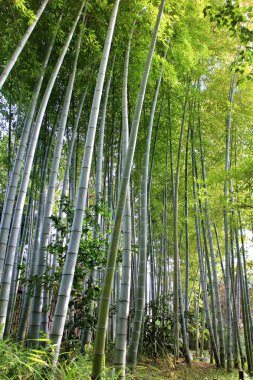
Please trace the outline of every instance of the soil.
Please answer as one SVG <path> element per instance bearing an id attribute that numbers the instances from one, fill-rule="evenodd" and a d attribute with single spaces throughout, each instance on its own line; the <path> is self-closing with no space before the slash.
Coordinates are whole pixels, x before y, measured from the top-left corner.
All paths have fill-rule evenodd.
<path id="1" fill-rule="evenodd" d="M 177 369 L 173 369 L 173 362 L 171 356 L 161 360 L 157 359 L 155 362 L 147 359 L 143 359 L 140 364 L 136 369 L 135 374 L 131 375 L 128 379 L 143 380 L 164 380 L 166 379 L 183 380 L 236 380 L 239 378 L 238 371 L 233 371 L 231 374 L 224 370 L 217 370 L 216 366 L 212 364 L 207 363 L 196 360 L 192 361 L 191 367 L 189 367 L 182 360 L 178 362 Z M 245 380 L 247 377 L 245 374 Z"/>

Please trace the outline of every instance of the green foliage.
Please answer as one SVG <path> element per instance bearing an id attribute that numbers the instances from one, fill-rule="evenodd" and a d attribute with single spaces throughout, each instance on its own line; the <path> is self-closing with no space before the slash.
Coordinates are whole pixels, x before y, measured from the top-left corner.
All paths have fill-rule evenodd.
<path id="1" fill-rule="evenodd" d="M 46 372 L 49 365 L 47 360 L 51 357 L 52 349 L 41 351 L 31 349 L 27 349 L 18 344 L 15 343 L 9 339 L 0 342 L 0 363 L 1 379 L 12 380 L 40 379 L 47 378 L 44 374 Z"/>
<path id="2" fill-rule="evenodd" d="M 250 67 L 252 66 L 253 58 L 253 51 L 252 47 L 253 35 L 253 31 L 251 27 L 252 24 L 253 10 L 252 6 L 248 7 L 240 5 L 239 1 L 228 0 L 222 5 L 214 6 L 209 4 L 204 10 L 204 15 L 210 17 L 211 22 L 218 26 L 220 28 L 227 28 L 233 38 L 238 37 L 241 47 L 238 46 L 238 53 L 233 64 L 236 73 L 244 74 L 249 79 L 253 79 L 253 73 Z"/>
<path id="3" fill-rule="evenodd" d="M 172 299 L 172 295 L 168 296 L 162 296 L 158 299 L 149 303 L 146 307 L 144 326 L 144 337 L 143 346 L 145 351 L 148 355 L 157 354 L 164 352 L 173 352 L 174 343 L 173 338 L 173 319 L 174 317 L 171 308 Z"/>
<path id="4" fill-rule="evenodd" d="M 146 305 L 146 315 L 144 323 L 144 335 L 143 348 L 146 355 L 151 358 L 165 354 L 168 355 L 173 354 L 174 346 L 174 338 L 173 334 L 174 316 L 173 311 L 171 306 L 173 301 L 173 294 L 166 296 L 160 296 L 157 300 L 153 301 Z M 188 332 L 193 346 L 189 348 L 195 349 L 196 345 L 195 343 L 196 337 L 196 323 L 195 312 L 190 304 L 190 309 L 186 315 L 185 313 L 185 319 L 187 316 L 188 326 Z M 203 306 L 202 308 L 203 299 L 200 300 L 199 319 L 197 322 L 200 326 L 202 325 L 203 311 Z M 204 342 L 205 348 L 208 348 L 208 344 L 209 334 L 207 329 L 205 326 L 204 335 Z M 183 350 L 182 341 L 180 341 L 180 349 Z"/>
<path id="5" fill-rule="evenodd" d="M 90 380 L 92 352 L 92 348 L 88 349 L 85 356 L 79 355 L 74 356 L 73 353 L 67 353 L 67 359 L 63 361 L 63 356 L 60 357 L 60 361 L 57 367 L 53 367 L 53 357 L 54 347 L 50 343 L 46 349 L 31 349 L 24 347 L 20 344 L 16 343 L 10 339 L 6 340 L 0 342 L 0 376 L 1 380 L 73 380 Z M 118 379 L 113 369 L 105 368 L 102 377 L 103 380 L 114 380 Z M 42 343 L 46 341 L 40 339 Z"/>
<path id="6" fill-rule="evenodd" d="M 60 357 L 60 362 L 57 367 L 52 367 L 52 357 L 53 347 L 38 350 L 25 348 L 21 345 L 10 340 L 0 341 L 0 356 L 1 380 L 79 380 L 90 380 L 92 357 L 92 347 L 86 350 L 86 355 L 78 355 L 74 356 L 73 353 L 68 353 L 68 359 L 63 361 Z M 126 379 L 128 380 L 136 378 L 141 379 L 168 379 L 168 365 L 165 360 L 165 367 L 163 371 L 146 361 L 138 366 L 135 374 L 132 374 L 126 369 Z M 194 369 L 188 370 L 184 369 L 182 376 L 187 376 L 188 379 L 200 380 L 218 378 L 222 380 L 228 379 L 226 371 L 216 371 L 213 367 L 205 368 L 204 375 L 202 367 L 201 371 L 197 371 L 197 367 L 195 364 Z M 101 377 L 102 380 L 118 380 L 120 376 L 115 374 L 115 368 L 105 368 Z M 231 380 L 238 378 L 238 372 L 229 374 Z M 181 374 L 180 370 L 176 373 Z"/>
<path id="7" fill-rule="evenodd" d="M 83 231 L 79 251 L 77 267 L 75 272 L 72 290 L 72 296 L 70 306 L 73 304 L 75 311 L 74 324 L 71 320 L 66 326 L 69 335 L 68 346 L 72 345 L 70 337 L 71 335 L 75 341 L 75 336 L 74 332 L 75 328 L 85 328 L 95 330 L 96 320 L 92 306 L 99 299 L 101 291 L 100 286 L 93 278 L 93 274 L 94 268 L 103 268 L 105 265 L 105 252 L 108 246 L 108 242 L 101 231 L 98 221 L 98 217 L 102 217 L 106 224 L 111 218 L 111 214 L 106 206 L 102 202 L 86 209 L 85 217 L 83 221 Z M 57 257 L 57 261 L 59 265 L 52 276 L 52 271 L 49 267 L 47 273 L 44 277 L 44 283 L 49 288 L 53 286 L 57 288 L 61 277 L 70 234 L 71 225 L 73 220 L 74 211 L 71 203 L 66 197 L 60 201 L 64 217 L 60 218 L 56 216 L 51 217 L 55 231 L 52 237 L 51 243 L 49 246 L 49 252 Z M 88 279 L 84 291 L 84 278 Z M 97 239 L 94 239 L 94 230 L 96 230 Z"/>
<path id="8" fill-rule="evenodd" d="M 36 20 L 36 16 L 32 10 L 28 9 L 26 5 L 27 1 L 25 0 L 14 0 L 14 7 L 19 11 L 21 15 L 22 15 L 29 19 L 28 20 L 29 24 L 31 24 Z"/>
<path id="9" fill-rule="evenodd" d="M 226 27 L 235 35 L 241 23 L 246 21 L 246 14 L 243 14 L 238 1 L 227 0 L 224 4 L 216 7 L 210 6 L 212 5 L 207 6 L 204 10 L 204 14 L 205 16 L 209 15 L 212 22 L 216 22 L 219 27 Z"/>
<path id="10" fill-rule="evenodd" d="M 100 203 L 99 205 L 92 206 L 86 209 L 85 217 L 83 221 L 83 230 L 79 252 L 79 268 L 81 272 L 81 277 L 93 270 L 94 266 L 99 267 L 104 265 L 105 261 L 104 253 L 108 244 L 101 231 L 97 219 L 98 216 L 103 217 L 105 223 L 109 221 L 111 217 L 108 209 L 104 204 Z M 60 218 L 54 215 L 51 217 L 55 231 L 52 237 L 52 241 L 49 247 L 49 251 L 53 254 L 57 255 L 57 258 L 61 268 L 62 267 L 65 257 L 68 244 L 70 231 L 74 214 L 74 210 L 72 205 L 67 198 L 63 198 L 61 202 L 62 211 L 64 216 Z M 97 239 L 93 240 L 93 234 L 94 228 L 97 232 Z"/>
<path id="11" fill-rule="evenodd" d="M 234 187 L 229 199 L 234 198 L 234 203 L 229 205 L 229 211 L 240 210 L 245 228 L 252 229 L 252 189 L 253 183 L 252 160 L 253 90 L 252 83 L 241 78 L 252 78 L 252 8 L 242 7 L 235 1 L 221 1 L 192 0 L 166 2 L 165 14 L 163 19 L 146 94 L 132 173 L 133 200 L 136 217 L 136 235 L 138 235 L 138 222 L 140 182 L 149 117 L 156 83 L 163 63 L 163 81 L 155 119 L 155 128 L 157 135 L 151 186 L 151 208 L 154 254 L 157 267 L 161 265 L 161 248 L 163 239 L 164 223 L 163 216 L 165 183 L 167 187 L 167 251 L 172 273 L 171 257 L 173 250 L 172 201 L 171 196 L 170 165 L 166 168 L 166 162 L 169 143 L 169 125 L 172 130 L 172 149 L 174 172 L 177 163 L 178 142 L 187 85 L 190 77 L 191 85 L 186 125 L 201 125 L 207 172 L 208 199 L 210 206 L 211 221 L 216 223 L 219 233 L 222 257 L 224 249 L 223 222 L 223 210 L 225 203 L 223 187 L 226 176 L 224 167 L 225 147 L 225 129 L 227 116 L 229 85 L 231 78 L 231 62 L 237 81 L 232 116 L 231 170 L 229 175 Z M 11 153 L 14 159 L 18 145 L 28 104 L 38 77 L 46 49 L 62 12 L 63 16 L 47 70 L 40 100 L 79 5 L 76 0 L 50 1 L 4 88 L 1 96 L 0 187 L 0 202 L 2 206 L 12 163 L 8 159 L 8 100 L 12 101 Z M 111 215 L 105 205 L 106 199 L 99 205 L 94 205 L 94 179 L 95 165 L 93 165 L 89 186 L 90 206 L 86 211 L 70 306 L 74 308 L 74 319 L 66 324 L 64 348 L 56 378 L 63 379 L 89 379 L 91 352 L 83 358 L 76 354 L 80 342 L 77 338 L 76 329 L 87 328 L 94 332 L 97 317 L 92 305 L 96 304 L 100 296 L 100 284 L 91 276 L 94 268 L 102 271 L 105 266 L 105 258 L 109 240 L 100 229 L 95 216 L 103 217 L 106 234 L 110 234 Z M 119 158 L 121 115 L 121 89 L 125 51 L 133 21 L 137 19 L 130 56 L 128 97 L 129 101 L 129 120 L 131 125 L 138 88 L 159 4 L 158 0 L 121 1 L 109 64 L 116 53 L 112 85 L 108 104 L 104 153 L 105 188 L 108 174 L 108 162 L 112 161 L 113 201 L 116 206 L 117 178 L 116 168 Z M 68 150 L 68 144 L 71 140 L 74 121 L 82 93 L 89 82 L 88 92 L 78 131 L 75 162 L 77 179 L 80 172 L 81 159 L 96 78 L 106 31 L 113 1 L 95 0 L 88 3 L 86 25 L 81 25 L 83 38 L 74 91 L 72 98 L 62 162 L 58 177 L 59 186 L 56 194 L 60 193 Z M 57 258 L 58 266 L 55 271 L 50 266 L 43 277 L 34 276 L 28 280 L 32 288 L 39 281 L 56 296 L 68 245 L 73 215 L 73 206 L 66 197 L 59 203 L 55 202 L 52 220 L 52 239 L 48 248 L 49 254 Z M 1 40 L 0 61 L 2 66 L 7 62 L 38 8 L 38 1 L 17 0 L 11 8 L 8 1 L 1 4 Z M 145 308 L 150 317 L 145 318 L 144 350 L 148 353 L 152 352 L 155 339 L 159 352 L 173 352 L 173 316 L 170 309 L 171 299 L 161 298 Z M 50 98 L 37 151 L 34 198 L 36 204 L 41 181 L 39 168 L 52 134 L 54 145 L 55 137 L 53 130 L 57 110 L 61 109 L 62 97 L 68 78 L 76 42 L 74 37 Z M 1 352 L 7 351 L 3 364 L 8 378 L 17 375 L 37 378 L 36 370 L 46 378 L 47 365 L 43 365 L 44 356 L 49 355 L 45 361 L 50 364 L 50 354 L 31 352 L 6 340 Z M 189 223 L 190 247 L 190 286 L 194 282 L 198 264 L 196 248 L 196 234 L 194 222 L 191 169 L 191 157 L 189 153 L 188 162 Z M 182 233 L 181 262 L 182 285 L 184 286 L 185 255 L 184 216 L 184 165 L 181 164 L 179 202 L 179 229 Z M 204 203 L 207 197 L 201 178 L 200 152 L 198 137 L 196 132 L 195 150 L 199 178 L 195 180 L 199 186 L 198 199 Z M 188 317 L 188 330 L 193 340 L 195 332 L 193 313 L 191 308 Z M 21 269 L 20 287 L 25 287 L 25 261 Z M 109 316 L 114 316 L 117 310 L 113 303 Z M 122 258 L 122 248 L 118 253 L 119 271 Z M 63 209 L 62 219 L 57 216 L 60 205 Z M 104 378 L 116 378 L 109 370 Z M 252 270 L 252 261 L 248 262 L 249 275 Z M 132 249 L 138 253 L 138 242 Z M 201 305 L 199 323 L 201 323 L 202 309 Z M 20 357 L 25 364 L 18 365 Z M 156 137 L 153 133 L 152 148 Z M 167 58 L 163 58 L 167 47 Z M 205 329 L 205 340 L 209 336 Z M 93 239 L 94 229 L 97 234 Z"/>

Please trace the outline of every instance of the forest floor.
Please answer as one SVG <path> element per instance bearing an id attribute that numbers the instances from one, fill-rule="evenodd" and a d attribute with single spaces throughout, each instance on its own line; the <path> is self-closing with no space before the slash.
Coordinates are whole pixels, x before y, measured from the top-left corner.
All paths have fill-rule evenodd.
<path id="1" fill-rule="evenodd" d="M 217 370 L 215 366 L 211 364 L 205 363 L 198 361 L 193 361 L 190 369 L 184 362 L 179 362 L 177 370 L 170 369 L 172 364 L 170 357 L 166 360 L 157 361 L 157 363 L 144 359 L 138 367 L 137 367 L 135 375 L 130 378 L 137 380 L 163 380 L 167 379 L 184 380 L 236 380 L 239 378 L 238 371 L 233 371 L 231 374 L 224 370 Z M 245 379 L 247 379 L 247 375 L 245 373 Z"/>

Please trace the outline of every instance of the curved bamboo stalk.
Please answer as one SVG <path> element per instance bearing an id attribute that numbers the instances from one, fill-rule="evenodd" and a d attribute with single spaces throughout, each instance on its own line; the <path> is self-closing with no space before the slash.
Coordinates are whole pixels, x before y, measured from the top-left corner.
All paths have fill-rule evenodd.
<path id="1" fill-rule="evenodd" d="M 18 58 L 30 36 L 41 16 L 49 0 L 44 0 L 36 15 L 36 19 L 35 20 L 28 28 L 26 32 L 21 40 L 18 45 L 11 58 L 5 68 L 0 77 L 0 90 L 1 90 L 4 84 L 8 77 L 8 76 L 16 62 Z"/>
<path id="2" fill-rule="evenodd" d="M 102 173 L 104 158 L 104 144 L 106 121 L 107 109 L 112 78 L 113 74 L 113 70 L 115 61 L 115 56 L 114 56 L 111 69 L 110 75 L 106 86 L 104 103 L 100 123 L 99 132 L 97 160 L 95 180 L 95 199 L 96 205 L 99 205 L 101 200 L 102 186 Z M 91 327 L 86 327 L 82 332 L 81 347 L 80 351 L 83 352 L 84 350 L 84 346 L 89 343 L 91 335 Z M 101 228 L 102 224 L 102 221 L 98 214 L 95 208 L 95 224 L 93 230 L 93 240 L 96 240 L 98 237 L 98 224 Z M 94 276 L 95 272 L 92 271 L 89 277 L 88 286 L 92 286 L 94 280 Z M 92 302 L 90 312 L 91 313 L 94 308 L 94 302 Z"/>
<path id="3" fill-rule="evenodd" d="M 16 157 L 5 197 L 4 208 L 1 218 L 0 245 L 0 282 L 4 265 L 6 250 L 11 222 L 16 195 L 22 167 L 30 131 L 34 118 L 38 99 L 45 74 L 48 63 L 54 44 L 58 27 L 57 28 L 48 47 L 44 61 L 42 65 L 40 76 L 37 81 L 32 98 L 30 102 L 29 110 L 27 115 L 25 121 L 20 140 L 18 151 Z M 59 19 L 58 26 L 59 26 L 60 21 Z"/>
<path id="4" fill-rule="evenodd" d="M 36 268 L 36 274 L 40 280 L 38 282 L 35 287 L 32 309 L 30 327 L 30 333 L 29 335 L 32 340 L 36 340 L 39 338 L 41 314 L 43 306 L 45 310 L 46 305 L 43 305 L 42 298 L 43 285 L 41 280 L 47 269 L 47 255 L 46 253 L 51 225 L 51 217 L 53 206 L 55 192 L 63 142 L 65 129 L 69 112 L 70 103 L 74 85 L 78 60 L 82 39 L 82 30 L 80 30 L 77 40 L 75 52 L 75 56 L 71 73 L 69 77 L 68 84 L 66 88 L 65 96 L 57 133 L 57 137 L 52 164 L 50 176 L 46 198 L 44 206 L 44 210 L 42 228 L 41 232 L 39 254 L 37 258 Z"/>
<path id="5" fill-rule="evenodd" d="M 6 255 L 5 267 L 3 272 L 2 285 L 0 293 L 0 324 L 5 325 L 6 315 L 8 304 L 10 288 L 10 284 L 16 248 L 18 243 L 18 239 L 24 206 L 29 180 L 37 142 L 44 115 L 54 84 L 71 41 L 76 27 L 85 4 L 85 0 L 83 0 L 81 7 L 75 20 L 56 64 L 52 73 L 44 95 L 37 116 L 35 125 L 28 150 L 21 184 L 19 194 L 13 219 L 11 234 L 9 240 L 8 251 Z M 0 332 L 0 340 L 4 334 Z"/>
<path id="6" fill-rule="evenodd" d="M 116 0 L 112 13 L 105 42 L 96 86 L 94 94 L 87 135 L 83 158 L 74 217 L 72 225 L 70 239 L 62 276 L 52 328 L 50 336 L 52 340 L 56 345 L 55 357 L 54 362 L 57 363 L 63 333 L 71 291 L 79 246 L 82 232 L 82 224 L 85 212 L 88 191 L 88 187 L 95 136 L 100 105 L 105 76 L 116 20 L 120 0 Z"/>

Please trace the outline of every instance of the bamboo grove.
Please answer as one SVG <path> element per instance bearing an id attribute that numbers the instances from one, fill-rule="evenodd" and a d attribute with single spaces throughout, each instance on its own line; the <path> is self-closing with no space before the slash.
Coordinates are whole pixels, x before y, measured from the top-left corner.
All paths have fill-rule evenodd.
<path id="1" fill-rule="evenodd" d="M 0 339 L 12 338 L 27 346 L 37 348 L 49 345 L 54 348 L 54 366 L 61 360 L 62 352 L 74 350 L 86 355 L 88 349 L 93 351 L 92 379 L 102 378 L 105 360 L 109 361 L 122 380 L 126 377 L 126 369 L 134 370 L 140 354 L 156 358 L 165 354 L 172 355 L 175 368 L 182 357 L 190 367 L 193 354 L 200 358 L 209 350 L 211 362 L 229 371 L 242 366 L 253 376 L 252 267 L 252 228 L 253 224 L 252 181 L 253 107 L 252 63 L 252 4 L 234 1 L 114 0 L 77 1 L 47 0 L 1 0 L 0 95 L 1 164 L 0 183 L 1 228 L 0 237 Z"/>

